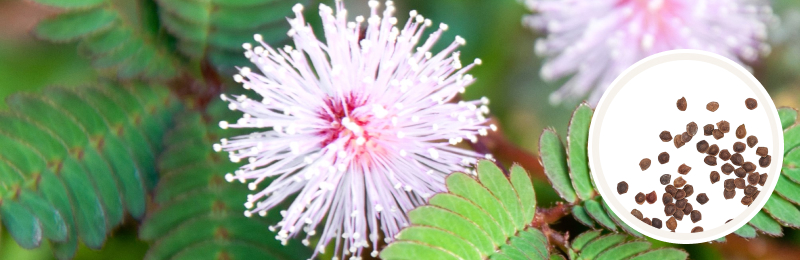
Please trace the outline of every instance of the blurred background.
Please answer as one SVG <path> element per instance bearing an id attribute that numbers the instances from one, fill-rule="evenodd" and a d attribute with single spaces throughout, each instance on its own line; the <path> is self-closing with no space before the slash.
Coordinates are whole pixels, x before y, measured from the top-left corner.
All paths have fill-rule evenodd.
<path id="1" fill-rule="evenodd" d="M 464 99 L 476 99 L 486 95 L 491 101 L 490 107 L 502 130 L 510 141 L 531 153 L 535 153 L 539 135 L 544 127 L 553 127 L 564 136 L 570 115 L 577 103 L 553 105 L 548 102 L 548 95 L 562 85 L 564 81 L 544 82 L 539 75 L 541 58 L 534 55 L 533 46 L 538 35 L 522 25 L 521 19 L 530 12 L 517 0 L 396 0 L 398 18 L 403 22 L 408 16 L 408 10 L 415 9 L 435 23 L 446 22 L 450 28 L 439 45 L 449 44 L 449 40 L 459 34 L 468 41 L 461 49 L 461 61 L 470 61 L 477 57 L 483 59 L 483 65 L 472 70 L 478 81 L 467 89 Z M 17 91 L 36 92 L 46 86 L 77 86 L 95 81 L 97 76 L 87 59 L 81 56 L 75 44 L 54 44 L 36 40 L 30 31 L 40 19 L 56 14 L 58 10 L 22 0 L 0 0 L 0 109 L 5 109 L 4 97 Z M 800 30 L 800 0 L 776 0 L 771 2 L 780 22 L 770 30 L 771 54 L 756 64 L 751 64 L 757 77 L 770 93 L 776 105 L 798 107 L 800 103 Z M 749 241 L 730 235 L 726 244 L 677 245 L 689 251 L 691 259 L 735 259 L 766 258 L 779 259 L 796 258 L 800 253 L 800 232 L 794 229 L 784 229 L 784 237 L 774 238 L 763 235 Z M 147 243 L 137 240 L 137 221 L 129 219 L 123 227 L 115 231 L 102 250 L 96 251 L 81 247 L 75 259 L 142 259 L 148 247 Z M 0 239 L 0 259 L 53 259 L 46 242 L 38 249 L 30 251 L 20 248 L 4 231 Z M 551 206 L 558 199 L 546 179 L 534 179 L 540 206 Z M 584 226 L 567 217 L 554 227 L 560 230 L 569 230 L 572 235 L 586 230 Z M 351 15 L 368 13 L 366 0 L 345 0 Z M 320 1 L 330 5 L 332 1 L 312 0 L 305 10 L 306 16 L 312 24 L 318 23 L 317 7 Z M 665 246 L 662 242 L 652 241 L 657 246 Z"/>

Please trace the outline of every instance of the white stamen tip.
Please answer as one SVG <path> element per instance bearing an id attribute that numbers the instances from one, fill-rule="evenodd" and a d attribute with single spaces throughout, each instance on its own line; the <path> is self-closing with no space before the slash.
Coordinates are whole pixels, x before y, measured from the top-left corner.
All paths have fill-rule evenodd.
<path id="1" fill-rule="evenodd" d="M 294 5 L 292 9 L 295 12 L 302 12 L 304 8 L 304 6 L 303 5 L 298 3 L 299 4 Z"/>
<path id="2" fill-rule="evenodd" d="M 222 129 L 227 129 L 229 127 L 229 123 L 226 121 L 220 121 L 219 123 L 219 127 Z"/>
<path id="3" fill-rule="evenodd" d="M 483 64 L 482 63 L 482 60 L 480 58 L 476 58 L 474 61 L 474 64 L 479 65 Z"/>
<path id="4" fill-rule="evenodd" d="M 262 42 L 263 40 L 263 36 L 260 34 L 254 34 L 254 40 L 258 42 Z"/>

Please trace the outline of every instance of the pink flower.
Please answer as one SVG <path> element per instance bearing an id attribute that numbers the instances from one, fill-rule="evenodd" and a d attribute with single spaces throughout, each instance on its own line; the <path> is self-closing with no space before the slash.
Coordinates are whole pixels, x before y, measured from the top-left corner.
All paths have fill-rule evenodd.
<path id="1" fill-rule="evenodd" d="M 348 23 L 347 11 L 341 1 L 337 0 L 335 9 L 320 4 L 325 41 L 318 40 L 302 15 L 303 6 L 298 4 L 293 9 L 297 17 L 289 20 L 292 28 L 288 33 L 294 40 L 294 45 L 275 50 L 264 42 L 259 34 L 254 36 L 259 45 L 244 44 L 245 54 L 259 72 L 247 67 L 240 68 L 234 80 L 261 97 L 223 96 L 231 109 L 242 111 L 244 116 L 235 123 L 219 122 L 222 128 L 255 128 L 252 134 L 222 140 L 213 148 L 228 152 L 233 163 L 244 159 L 248 163 L 233 174 L 226 174 L 226 180 L 248 182 L 251 190 L 258 191 L 247 198 L 245 215 L 262 214 L 296 194 L 290 207 L 282 212 L 283 220 L 272 227 L 282 242 L 303 232 L 307 233 L 303 243 L 308 245 L 318 226 L 325 222 L 317 249 L 321 253 L 329 241 L 335 240 L 339 257 L 350 253 L 358 257 L 370 243 L 376 248 L 381 230 L 389 242 L 408 222 L 406 213 L 434 194 L 445 190 L 444 179 L 451 172 L 469 170 L 479 157 L 491 157 L 453 146 L 465 139 L 472 140 L 496 126 L 486 126 L 487 99 L 448 103 L 475 80 L 466 71 L 481 63 L 479 59 L 463 67 L 455 50 L 466 42 L 460 36 L 440 53 L 431 53 L 430 49 L 448 27 L 444 23 L 418 47 L 423 31 L 433 23 L 413 10 L 408 21 L 398 29 L 392 1 L 386 1 L 383 17 L 379 16 L 379 1 L 368 1 L 372 12 L 368 18 L 360 16 Z"/>
<path id="2" fill-rule="evenodd" d="M 581 99 L 591 92 L 588 99 L 592 103 L 596 103 L 604 91 L 619 74 L 634 63 L 650 55 L 664 51 L 678 49 L 697 49 L 717 53 L 740 63 L 755 61 L 759 56 L 768 54 L 771 48 L 765 42 L 767 25 L 773 18 L 772 11 L 767 2 L 755 0 L 526 0 L 528 7 L 538 13 L 524 18 L 524 23 L 547 34 L 546 38 L 537 40 L 535 50 L 538 55 L 548 57 L 541 70 L 541 77 L 549 81 L 565 77 L 570 77 L 563 87 L 550 96 L 551 103 L 559 103 L 565 99 Z"/>

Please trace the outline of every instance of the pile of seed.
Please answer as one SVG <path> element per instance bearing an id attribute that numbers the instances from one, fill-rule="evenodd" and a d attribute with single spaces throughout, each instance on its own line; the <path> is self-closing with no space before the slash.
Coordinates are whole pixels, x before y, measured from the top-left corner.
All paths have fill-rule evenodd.
<path id="1" fill-rule="evenodd" d="M 734 130 L 733 137 L 745 140 L 737 142 L 731 147 L 732 153 L 726 147 L 722 149 L 716 144 L 711 144 L 706 140 L 701 140 L 696 143 L 696 151 L 703 155 L 703 163 L 710 166 L 718 166 L 718 159 L 722 161 L 719 170 L 726 176 L 732 173 L 736 176 L 724 180 L 722 186 L 723 195 L 725 199 L 733 199 L 736 195 L 736 189 L 743 190 L 744 196 L 741 200 L 742 205 L 749 206 L 760 193 L 757 185 L 764 186 L 769 176 L 765 173 L 759 174 L 755 163 L 745 160 L 747 147 L 754 148 L 758 142 L 757 137 L 753 135 L 747 136 L 746 124 L 741 124 Z M 687 163 L 681 163 L 677 168 L 678 177 L 673 180 L 671 174 L 664 174 L 659 177 L 659 183 L 666 186 L 662 198 L 665 216 L 669 218 L 665 223 L 667 228 L 674 233 L 679 223 L 686 215 L 694 224 L 702 220 L 702 214 L 689 201 L 689 197 L 694 194 L 693 186 L 686 181 L 681 175 L 688 175 L 693 168 Z M 675 148 L 679 149 L 691 141 L 697 135 L 699 128 L 695 122 L 691 122 L 686 125 L 686 132 L 673 135 L 668 131 L 662 131 L 659 135 L 659 139 L 663 142 L 672 142 Z M 711 142 L 724 138 L 732 130 L 729 121 L 722 120 L 713 124 L 707 124 L 702 127 L 703 136 L 709 136 Z M 769 166 L 772 160 L 767 147 L 757 147 L 754 153 L 760 167 L 765 168 Z M 653 204 L 657 201 L 657 195 L 654 190 L 646 194 L 641 191 L 634 196 L 635 201 L 638 205 Z M 631 214 L 638 219 L 658 229 L 662 229 L 662 221 L 657 218 L 647 218 L 637 209 L 632 209 Z M 703 206 L 710 201 L 706 193 L 699 193 L 695 198 L 696 202 Z M 659 164 L 669 164 L 670 157 L 669 152 L 662 152 L 657 157 Z M 677 100 L 677 108 L 681 111 L 685 111 L 689 105 L 685 97 Z M 757 108 L 757 100 L 748 97 L 745 101 L 745 107 L 750 110 Z M 640 170 L 644 171 L 650 168 L 652 161 L 648 158 L 644 158 L 639 163 Z M 628 184 L 623 181 L 618 183 L 617 190 L 620 195 L 628 192 Z M 710 180 L 712 184 L 719 182 L 722 177 L 718 171 L 711 171 Z M 716 112 L 720 107 L 719 102 L 711 102 L 706 105 L 707 111 Z M 691 233 L 702 232 L 703 227 L 697 226 L 691 229 Z"/>

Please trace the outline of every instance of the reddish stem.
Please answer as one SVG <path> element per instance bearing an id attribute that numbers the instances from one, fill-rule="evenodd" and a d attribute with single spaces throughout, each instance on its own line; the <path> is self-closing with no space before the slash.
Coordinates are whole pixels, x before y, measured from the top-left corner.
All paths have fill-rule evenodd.
<path id="1" fill-rule="evenodd" d="M 479 139 L 479 143 L 491 152 L 492 155 L 499 160 L 509 162 L 517 163 L 527 171 L 531 176 L 540 180 L 546 180 L 546 177 L 538 156 L 527 151 L 510 142 L 505 136 L 501 129 L 496 130 L 498 131 L 490 131 L 487 136 L 481 136 Z M 498 126 L 497 120 L 493 118 L 491 122 Z"/>
<path id="2" fill-rule="evenodd" d="M 569 215 L 571 211 L 570 205 L 559 202 L 556 205 L 550 208 L 537 208 L 533 221 L 531 223 L 532 226 L 536 228 L 540 228 L 549 224 L 553 223 L 557 221 L 563 217 Z"/>

